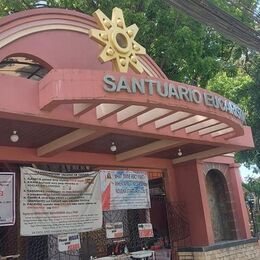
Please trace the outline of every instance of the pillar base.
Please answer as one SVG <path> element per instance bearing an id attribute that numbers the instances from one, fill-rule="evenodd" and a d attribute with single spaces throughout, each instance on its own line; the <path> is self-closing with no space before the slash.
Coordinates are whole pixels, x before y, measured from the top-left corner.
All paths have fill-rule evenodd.
<path id="1" fill-rule="evenodd" d="M 251 239 L 231 241 L 220 242 L 213 245 L 208 246 L 198 247 L 178 248 L 178 254 L 179 260 L 207 260 L 211 259 L 218 260 L 222 259 L 229 260 L 235 260 L 233 259 L 239 260 L 260 259 L 260 246 L 259 242 L 257 238 L 251 238 Z"/>

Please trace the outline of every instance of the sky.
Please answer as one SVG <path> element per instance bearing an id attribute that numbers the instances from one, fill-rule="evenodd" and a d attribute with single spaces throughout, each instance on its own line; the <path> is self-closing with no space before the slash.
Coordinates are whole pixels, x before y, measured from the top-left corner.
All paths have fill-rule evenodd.
<path id="1" fill-rule="evenodd" d="M 247 168 L 242 164 L 241 163 L 240 169 L 240 173 L 243 181 L 245 181 L 247 176 L 254 177 L 259 176 L 260 178 L 260 175 L 258 174 L 253 173 L 253 171 Z"/>

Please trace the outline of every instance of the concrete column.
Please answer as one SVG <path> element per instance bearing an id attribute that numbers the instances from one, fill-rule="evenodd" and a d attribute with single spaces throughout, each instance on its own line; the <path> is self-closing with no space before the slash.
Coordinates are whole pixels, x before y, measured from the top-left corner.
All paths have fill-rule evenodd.
<path id="1" fill-rule="evenodd" d="M 170 202 L 178 201 L 178 196 L 176 182 L 176 176 L 174 170 L 173 165 L 169 166 L 165 169 L 163 173 L 165 189 L 167 198 L 167 201 Z"/>
<path id="2" fill-rule="evenodd" d="M 214 243 L 214 237 L 211 223 L 210 212 L 207 199 L 207 195 L 205 181 L 205 177 L 203 173 L 202 163 L 194 160 L 180 164 L 174 165 L 174 169 L 176 177 L 177 188 L 178 188 L 179 201 L 184 201 L 186 205 L 187 212 L 187 216 L 189 220 L 191 236 L 191 246 L 206 246 Z"/>
<path id="3" fill-rule="evenodd" d="M 233 196 L 234 217 L 236 218 L 236 226 L 238 239 L 246 239 L 251 237 L 250 233 L 249 224 L 249 218 L 247 209 L 245 204 L 244 195 L 242 187 L 242 183 L 240 174 L 239 169 L 240 165 L 238 164 L 230 164 L 229 167 L 229 174 L 230 186 L 232 190 Z"/>

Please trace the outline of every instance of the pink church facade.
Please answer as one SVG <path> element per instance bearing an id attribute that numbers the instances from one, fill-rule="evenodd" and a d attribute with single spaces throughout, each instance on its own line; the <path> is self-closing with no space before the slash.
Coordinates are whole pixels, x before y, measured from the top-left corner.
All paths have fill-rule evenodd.
<path id="1" fill-rule="evenodd" d="M 175 259 L 185 259 L 192 254 L 194 258 L 188 259 L 206 259 L 207 254 L 223 255 L 224 248 L 232 247 L 238 252 L 242 246 L 254 246 L 255 256 L 258 252 L 257 241 L 251 238 L 248 213 L 245 203 L 239 172 L 239 165 L 235 163 L 233 153 L 254 147 L 250 126 L 244 125 L 242 111 L 234 104 L 217 94 L 200 88 L 169 80 L 151 58 L 146 53 L 137 57 L 143 72 L 139 73 L 131 69 L 124 73 L 115 70 L 111 62 L 101 63 L 98 59 L 102 46 L 89 37 L 90 28 L 99 28 L 95 18 L 73 11 L 58 9 L 39 9 L 17 13 L 0 19 L 0 86 L 1 90 L 0 101 L 0 159 L 3 170 L 14 165 L 34 164 L 39 165 L 47 164 L 86 165 L 97 168 L 118 169 L 139 169 L 156 174 L 163 179 L 167 203 L 167 217 L 169 237 L 176 248 L 172 254 Z M 178 203 L 184 203 L 185 207 L 185 222 L 188 227 L 182 236 L 176 236 L 176 215 L 169 212 Z M 8 139 L 12 131 L 17 131 L 19 138 L 18 143 L 13 143 Z M 229 241 L 223 248 L 218 247 L 220 241 Z M 115 152 L 109 149 L 113 142 L 117 148 Z M 155 219 L 160 218 L 155 210 L 151 217 Z M 19 235 L 19 222 L 15 228 Z M 186 239 L 185 245 L 181 242 Z"/>

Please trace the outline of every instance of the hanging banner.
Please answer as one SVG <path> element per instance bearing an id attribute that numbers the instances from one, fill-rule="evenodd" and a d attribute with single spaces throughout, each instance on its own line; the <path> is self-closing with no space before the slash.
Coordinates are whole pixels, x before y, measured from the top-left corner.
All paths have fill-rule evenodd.
<path id="1" fill-rule="evenodd" d="M 21 230 L 21 235 L 26 236 L 31 236 L 55 234 L 65 234 L 85 232 L 95 230 L 102 227 L 102 209 L 100 183 L 100 178 L 98 172 L 78 173 L 62 173 L 52 172 L 26 167 L 21 167 L 21 183 L 20 206 Z"/>
<path id="2" fill-rule="evenodd" d="M 119 238 L 123 237 L 123 223 L 121 222 L 118 222 L 114 223 L 106 223 L 106 237 L 109 238 Z"/>
<path id="3" fill-rule="evenodd" d="M 68 251 L 77 250 L 81 248 L 80 239 L 80 235 L 78 234 L 67 234 L 65 235 L 58 235 L 58 248 L 59 252 L 64 252 Z"/>
<path id="4" fill-rule="evenodd" d="M 7 172 L 1 172 L 0 175 L 0 226 L 7 226 L 14 225 L 15 223 L 15 173 Z"/>
<path id="5" fill-rule="evenodd" d="M 100 170 L 101 178 L 102 200 L 103 211 L 115 210 L 126 209 L 143 209 L 151 207 L 150 200 L 149 190 L 148 177 L 145 172 L 122 171 Z"/>
<path id="6" fill-rule="evenodd" d="M 140 239 L 141 238 L 153 237 L 154 236 L 153 231 L 152 224 L 150 223 L 141 223 L 143 224 L 138 224 L 138 230 Z"/>

